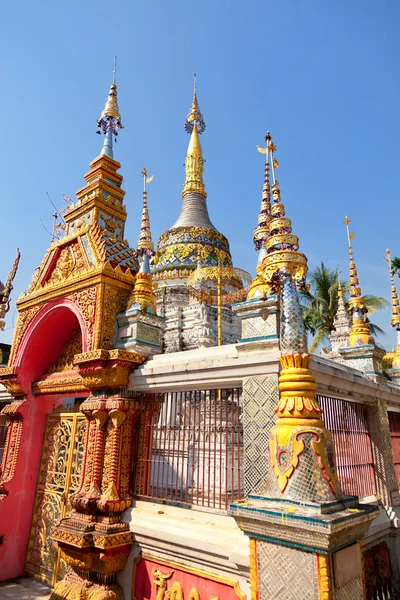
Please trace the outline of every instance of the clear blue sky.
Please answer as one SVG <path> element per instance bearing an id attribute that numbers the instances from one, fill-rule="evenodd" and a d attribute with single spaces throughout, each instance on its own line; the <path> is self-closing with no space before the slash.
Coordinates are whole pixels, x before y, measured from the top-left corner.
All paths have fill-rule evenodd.
<path id="1" fill-rule="evenodd" d="M 394 254 L 400 255 L 398 173 L 400 126 L 400 4 L 397 0 L 275 1 L 265 0 L 184 2 L 180 0 L 113 1 L 71 0 L 67 2 L 17 0 L 3 5 L 0 43 L 2 70 L 1 249 L 0 278 L 5 280 L 18 244 L 23 255 L 13 294 L 14 301 L 28 286 L 34 269 L 41 261 L 50 239 L 38 219 L 42 218 L 50 230 L 52 209 L 45 192 L 61 207 L 63 192 L 71 196 L 81 187 L 88 164 L 99 152 L 102 141 L 96 134 L 96 121 L 105 101 L 111 80 L 113 55 L 118 54 L 118 90 L 124 128 L 119 137 L 114 156 L 121 162 L 128 213 L 126 237 L 134 246 L 138 237 L 141 207 L 141 171 L 145 165 L 155 178 L 149 189 L 150 214 L 154 240 L 174 223 L 180 210 L 184 160 L 188 139 L 182 127 L 192 99 L 192 75 L 197 71 L 199 103 L 208 127 L 202 138 L 209 209 L 212 221 L 229 238 L 235 265 L 254 273 L 256 258 L 252 242 L 261 198 L 264 158 L 255 150 L 269 128 L 276 144 L 283 201 L 311 267 L 323 259 L 330 268 L 339 265 L 347 278 L 348 268 L 344 218 L 348 213 L 357 234 L 354 246 L 363 292 L 390 297 L 384 251 L 389 246 Z M 388 332 L 379 342 L 390 348 L 395 343 L 387 312 L 374 319 Z M 16 318 L 13 305 L 0 341 L 11 341 Z"/>

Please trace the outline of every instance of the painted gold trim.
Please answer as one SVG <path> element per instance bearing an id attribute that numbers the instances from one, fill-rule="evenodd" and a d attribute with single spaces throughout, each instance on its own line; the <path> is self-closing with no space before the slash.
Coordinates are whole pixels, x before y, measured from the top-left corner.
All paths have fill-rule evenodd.
<path id="1" fill-rule="evenodd" d="M 319 600 L 333 600 L 332 581 L 331 563 L 331 559 L 330 555 L 326 555 L 318 554 L 317 557 L 318 579 L 319 593 Z"/>

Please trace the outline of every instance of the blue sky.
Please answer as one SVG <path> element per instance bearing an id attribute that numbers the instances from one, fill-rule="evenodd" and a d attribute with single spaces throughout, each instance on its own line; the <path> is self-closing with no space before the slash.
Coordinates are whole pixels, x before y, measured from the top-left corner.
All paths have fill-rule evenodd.
<path id="1" fill-rule="evenodd" d="M 396 0 L 338 0 L 329 3 L 316 0 L 273 2 L 269 0 L 184 2 L 180 0 L 113 1 L 71 0 L 67 2 L 17 0 L 2 7 L 1 66 L 3 86 L 0 98 L 2 119 L 1 262 L 0 278 L 5 280 L 18 244 L 23 255 L 13 294 L 14 301 L 27 286 L 50 241 L 40 222 L 41 217 L 50 230 L 52 209 L 45 192 L 61 207 L 63 192 L 71 196 L 81 187 L 89 163 L 99 152 L 102 140 L 96 134 L 96 121 L 106 99 L 111 80 L 113 55 L 118 54 L 118 85 L 120 109 L 125 127 L 119 137 L 114 156 L 121 162 L 128 215 L 126 238 L 135 246 L 139 231 L 142 183 L 140 173 L 144 166 L 156 177 L 149 187 L 150 214 L 154 240 L 174 223 L 179 213 L 184 175 L 183 163 L 188 141 L 183 126 L 192 98 L 192 76 L 197 71 L 199 103 L 208 127 L 202 138 L 209 209 L 212 222 L 229 238 L 235 265 L 254 273 L 256 259 L 251 236 L 257 222 L 263 177 L 263 157 L 255 150 L 269 128 L 277 148 L 282 198 L 311 267 L 323 259 L 329 267 L 339 266 L 347 278 L 348 264 L 344 218 L 347 213 L 357 234 L 354 249 L 363 292 L 389 297 L 390 291 L 384 253 L 388 246 L 399 256 L 398 141 L 400 137 L 400 35 L 400 3 Z M 382 313 L 374 319 L 388 334 L 379 341 L 388 348 L 394 344 L 395 336 L 389 325 L 389 313 Z M 0 341 L 11 341 L 16 317 L 13 305 Z"/>

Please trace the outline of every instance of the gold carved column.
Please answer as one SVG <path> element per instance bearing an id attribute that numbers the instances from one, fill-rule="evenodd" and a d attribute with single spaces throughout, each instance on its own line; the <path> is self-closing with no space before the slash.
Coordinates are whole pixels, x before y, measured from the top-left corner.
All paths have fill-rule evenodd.
<path id="1" fill-rule="evenodd" d="M 117 573 L 124 568 L 134 538 L 127 524 L 121 522 L 121 513 L 132 504 L 132 463 L 134 440 L 135 422 L 141 411 L 153 410 L 154 396 L 136 394 L 131 396 L 126 392 L 130 371 L 144 361 L 146 357 L 132 352 L 113 350 L 100 350 L 76 356 L 76 361 L 81 377 L 91 393 L 81 406 L 81 410 L 87 419 L 85 449 L 79 490 L 69 498 L 73 511 L 59 522 L 53 533 L 53 538 L 58 544 L 63 558 L 71 568 L 65 577 L 54 588 L 52 599 L 99 599 L 122 600 L 122 591 L 116 581 Z"/>

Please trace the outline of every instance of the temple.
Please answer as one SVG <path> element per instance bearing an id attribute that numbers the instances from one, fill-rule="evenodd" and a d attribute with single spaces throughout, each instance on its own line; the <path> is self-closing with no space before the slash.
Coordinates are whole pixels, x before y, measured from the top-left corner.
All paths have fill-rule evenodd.
<path id="1" fill-rule="evenodd" d="M 286 196 L 278 180 L 277 148 L 269 131 L 259 149 L 261 204 L 253 237 L 256 253 L 252 280 L 233 264 L 228 241 L 210 221 L 203 175 L 204 161 L 200 138 L 206 126 L 198 104 L 196 84 L 185 128 L 189 136 L 181 212 L 174 226 L 161 235 L 155 248 L 151 227 L 153 206 L 151 170 L 142 169 L 143 191 L 136 247 L 124 238 L 127 215 L 120 164 L 114 156 L 115 139 L 122 130 L 115 69 L 108 97 L 98 121 L 98 133 L 104 137 L 99 154 L 90 164 L 85 183 L 68 204 L 60 224 L 27 290 L 16 300 L 18 316 L 11 348 L 0 343 L 0 582 L 28 575 L 46 585 L 52 600 L 326 600 L 378 600 L 398 598 L 400 575 L 400 468 L 400 345 L 387 355 L 373 338 L 354 258 L 350 220 L 345 217 L 350 268 L 350 284 L 338 282 L 338 304 L 328 351 L 319 355 L 309 352 L 300 294 L 307 291 L 308 260 L 301 244 L 302 233 L 290 217 L 295 199 Z M 6 283 L 0 285 L 0 326 L 9 310 L 12 286 L 20 258 L 19 251 Z M 387 250 L 392 302 L 391 326 L 400 331 L 400 309 L 390 257 Z M 257 198 L 248 200 L 256 219 Z M 240 232 L 250 245 L 252 232 Z"/>

